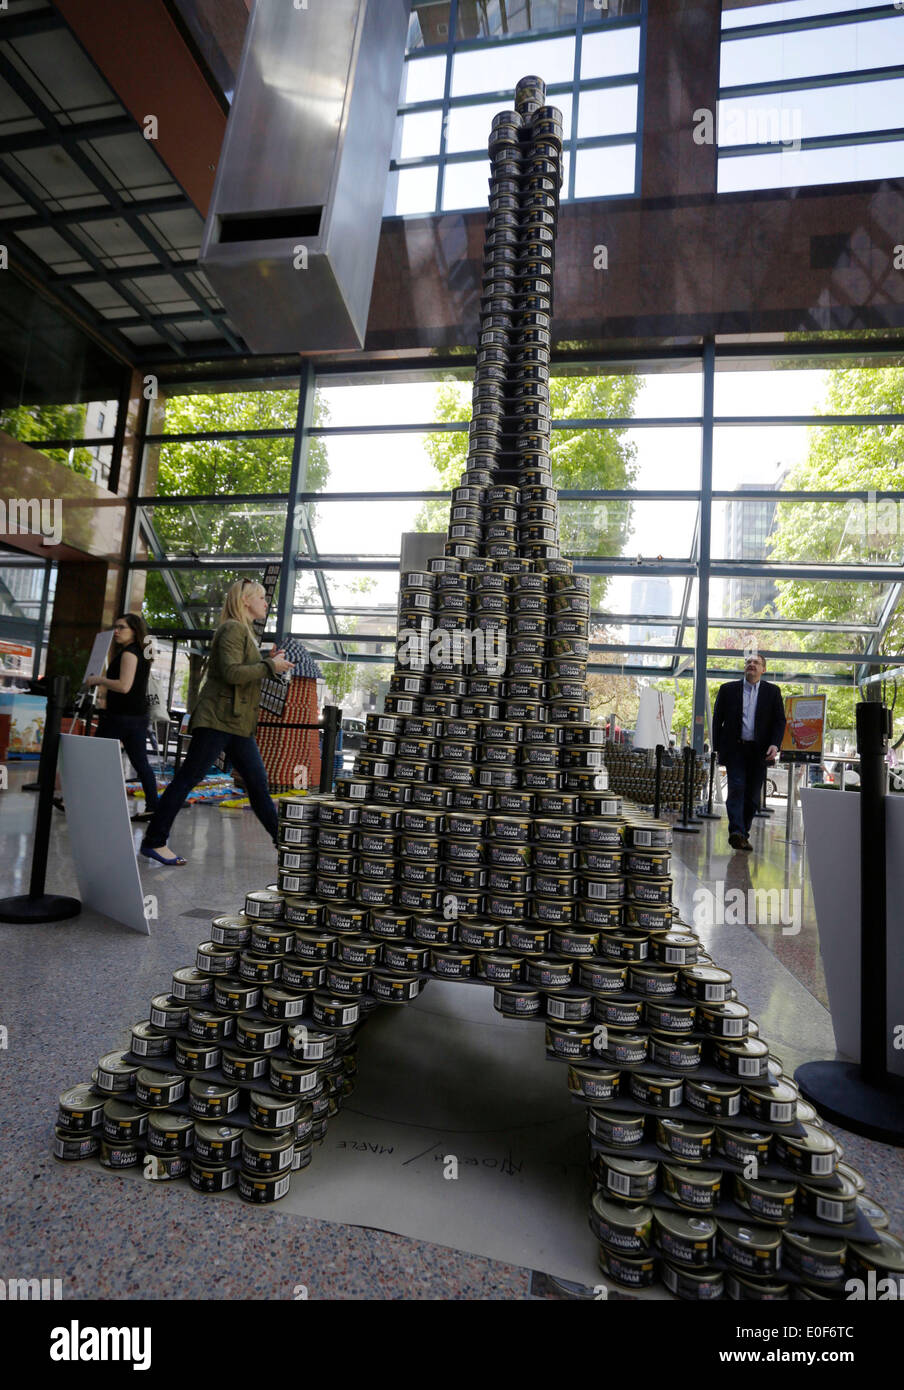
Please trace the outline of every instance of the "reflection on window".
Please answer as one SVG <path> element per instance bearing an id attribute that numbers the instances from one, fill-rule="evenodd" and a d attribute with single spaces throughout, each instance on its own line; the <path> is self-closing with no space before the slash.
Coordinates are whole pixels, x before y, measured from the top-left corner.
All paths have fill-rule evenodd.
<path id="1" fill-rule="evenodd" d="M 423 167 L 391 171 L 388 179 L 386 203 L 384 207 L 384 215 L 401 215 L 434 211 L 436 200 L 437 172 L 438 165 L 434 163 Z"/>
<path id="2" fill-rule="evenodd" d="M 464 208 L 476 208 L 486 204 L 490 166 L 488 159 L 479 159 L 471 161 L 448 163 L 445 168 L 442 204 L 443 211 Z"/>
<path id="3" fill-rule="evenodd" d="M 764 188 L 797 187 L 853 181 L 899 178 L 904 170 L 904 140 L 829 149 L 790 151 L 752 156 L 740 156 L 719 161 L 718 192 L 728 192 Z"/>
<path id="4" fill-rule="evenodd" d="M 904 140 L 870 141 L 870 132 L 899 129 L 904 82 L 895 70 L 904 64 L 904 13 L 888 17 L 875 7 L 828 0 L 792 0 L 723 13 L 718 134 L 719 157 L 718 190 L 724 192 L 900 177 L 904 170 Z M 874 14 L 847 24 L 832 21 L 837 10 L 872 10 Z M 749 28 L 762 25 L 781 26 L 772 33 L 747 33 Z M 857 80 L 857 74 L 870 70 L 870 80 Z M 813 25 L 814 16 L 825 16 L 826 23 Z M 752 83 L 759 89 L 749 94 Z"/>
<path id="5" fill-rule="evenodd" d="M 542 75 L 547 85 L 572 81 L 574 61 L 574 38 L 559 38 L 530 43 L 509 45 L 456 53 L 453 60 L 452 89 L 451 95 L 455 97 L 513 89 L 523 75 L 534 72 Z"/>
<path id="6" fill-rule="evenodd" d="M 638 89 L 636 85 L 585 91 L 580 96 L 578 127 L 578 138 L 596 137 L 635 132 L 637 127 L 638 107 Z"/>
<path id="7" fill-rule="evenodd" d="M 457 38 L 462 39 L 485 37 L 494 38 L 517 34 L 535 33 L 575 24 L 579 0 L 460 0 L 458 8 Z"/>
<path id="8" fill-rule="evenodd" d="M 581 77 L 584 81 L 636 72 L 639 65 L 639 48 L 640 32 L 638 27 L 590 34 L 585 37 L 582 48 Z"/>
<path id="9" fill-rule="evenodd" d="M 399 118 L 397 133 L 397 159 L 406 159 L 436 154 L 439 149 L 442 117 L 440 110 L 435 111 L 411 113 Z"/>
<path id="10" fill-rule="evenodd" d="M 449 35 L 450 9 L 448 3 L 414 3 L 384 216 L 428 214 L 437 210 L 437 188 L 442 211 L 486 207 L 487 190 L 476 177 L 476 156 L 485 152 L 492 116 L 512 103 L 515 85 L 524 74 L 539 73 L 547 84 L 548 102 L 562 111 L 565 146 L 562 159 L 567 171 L 561 197 L 594 197 L 601 180 L 613 196 L 635 192 L 638 133 L 638 82 L 642 0 L 483 0 L 461 0 L 457 7 L 457 34 Z M 626 136 L 625 152 L 613 161 L 584 159 L 581 189 L 573 189 L 569 181 L 577 152 L 596 151 L 602 142 Z M 446 157 L 473 153 L 475 162 L 447 161 Z M 573 129 L 574 100 L 580 99 L 579 125 Z M 580 71 L 576 71 L 577 39 L 583 44 Z"/>
<path id="11" fill-rule="evenodd" d="M 408 60 L 405 64 L 402 88 L 400 100 L 404 103 L 411 104 L 442 98 L 445 67 L 445 58 L 435 56 Z"/>
<path id="12" fill-rule="evenodd" d="M 633 193 L 635 184 L 635 147 L 631 145 L 613 147 L 593 148 L 577 151 L 575 194 L 577 198 L 600 198 Z"/>

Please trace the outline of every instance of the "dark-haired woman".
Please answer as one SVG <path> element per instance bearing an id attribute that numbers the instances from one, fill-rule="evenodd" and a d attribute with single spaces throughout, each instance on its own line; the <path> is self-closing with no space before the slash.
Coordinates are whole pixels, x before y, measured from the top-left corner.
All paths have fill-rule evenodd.
<path id="1" fill-rule="evenodd" d="M 96 733 L 97 737 L 116 739 L 120 742 L 139 777 L 145 796 L 144 812 L 131 818 L 135 820 L 150 819 L 156 809 L 158 800 L 155 776 L 149 764 L 146 748 L 148 722 L 147 687 L 151 663 L 146 655 L 147 629 L 145 622 L 138 614 L 124 613 L 116 618 L 113 630 L 114 638 L 106 675 L 89 677 L 86 684 L 106 690 L 106 707 L 101 713 Z"/>

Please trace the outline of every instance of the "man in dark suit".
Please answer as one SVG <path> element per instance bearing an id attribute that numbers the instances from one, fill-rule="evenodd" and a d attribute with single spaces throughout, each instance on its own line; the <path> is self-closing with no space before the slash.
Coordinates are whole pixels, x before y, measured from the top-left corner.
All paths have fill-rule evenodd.
<path id="1" fill-rule="evenodd" d="M 777 759 L 785 728 L 784 701 L 779 687 L 762 679 L 767 664 L 764 656 L 751 654 L 746 658 L 744 679 L 724 683 L 719 689 L 713 711 L 713 742 L 720 765 L 726 766 L 728 779 L 727 806 L 729 825 L 729 843 L 732 848 L 752 851 L 749 834 L 755 811 L 760 803 L 767 764 Z"/>

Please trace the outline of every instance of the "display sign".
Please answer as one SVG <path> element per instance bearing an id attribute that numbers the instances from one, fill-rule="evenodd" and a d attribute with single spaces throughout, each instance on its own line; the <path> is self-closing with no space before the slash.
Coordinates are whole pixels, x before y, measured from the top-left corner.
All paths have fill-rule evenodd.
<path id="1" fill-rule="evenodd" d="M 5 677 L 10 677 L 23 684 L 29 680 L 34 660 L 34 646 L 9 640 L 0 640 L 0 673 Z"/>
<path id="2" fill-rule="evenodd" d="M 792 763 L 811 763 L 821 761 L 823 752 L 826 708 L 826 695 L 790 695 L 784 697 L 786 725 L 780 752 L 781 761 Z"/>
<path id="3" fill-rule="evenodd" d="M 8 715 L 10 719 L 8 757 L 14 759 L 38 760 L 40 753 L 46 717 L 46 697 L 4 690 L 0 695 L 0 715 Z"/>
<path id="4" fill-rule="evenodd" d="M 105 670 L 114 635 L 112 629 L 97 634 L 94 639 L 82 682 L 83 687 L 90 676 L 101 676 Z"/>

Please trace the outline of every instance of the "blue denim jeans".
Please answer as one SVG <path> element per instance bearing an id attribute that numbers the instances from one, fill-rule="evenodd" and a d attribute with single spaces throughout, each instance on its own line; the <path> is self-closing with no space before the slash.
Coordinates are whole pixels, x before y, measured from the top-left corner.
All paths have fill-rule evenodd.
<path id="1" fill-rule="evenodd" d="M 154 811 L 158 804 L 158 799 L 155 776 L 149 764 L 146 748 L 148 721 L 145 716 L 110 713 L 104 710 L 100 716 L 95 737 L 115 739 L 120 742 L 139 777 L 144 791 L 146 810 Z"/>
<path id="2" fill-rule="evenodd" d="M 277 811 L 269 793 L 266 774 L 255 739 L 200 726 L 193 730 L 187 755 L 170 784 L 164 792 L 143 839 L 142 848 L 157 849 L 166 845 L 173 822 L 189 794 L 201 781 L 222 753 L 226 753 L 235 769 L 244 781 L 253 811 L 275 843 L 278 825 Z"/>

